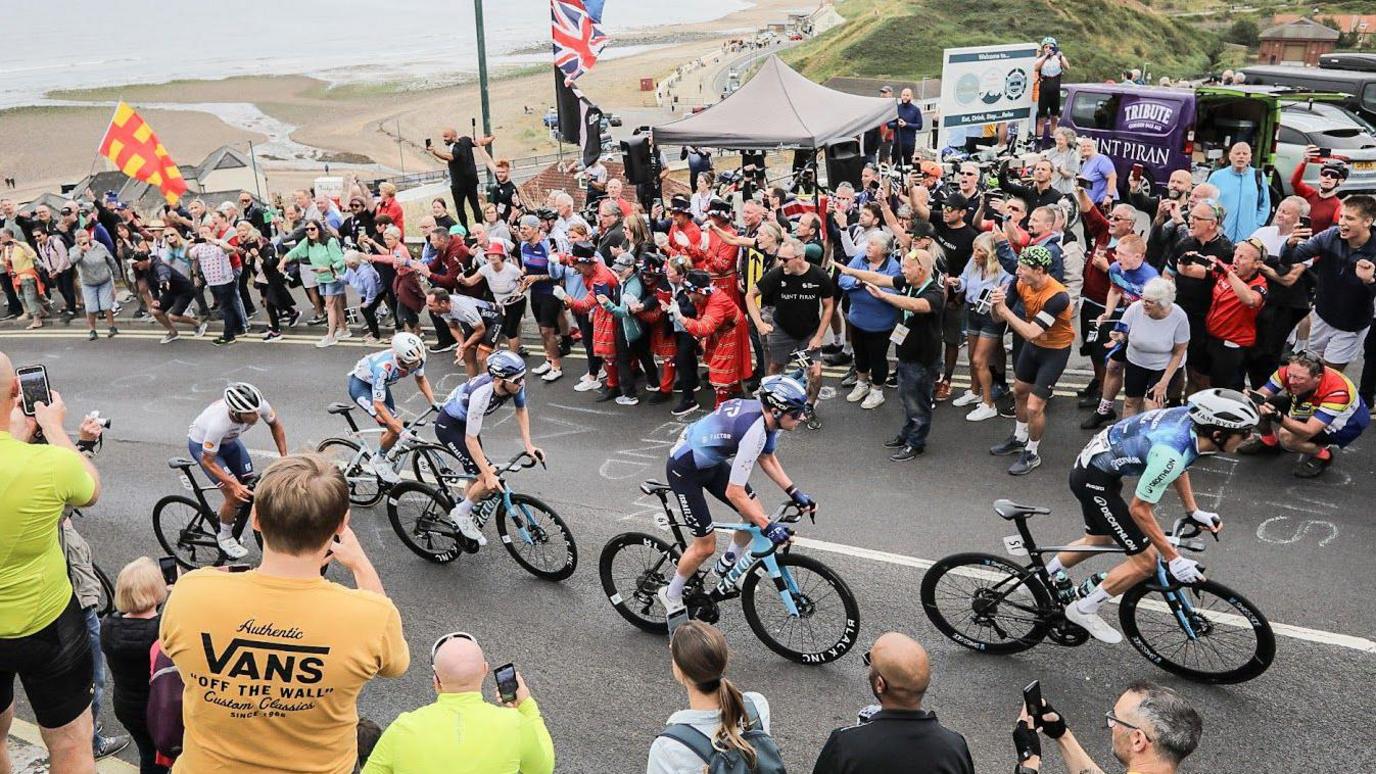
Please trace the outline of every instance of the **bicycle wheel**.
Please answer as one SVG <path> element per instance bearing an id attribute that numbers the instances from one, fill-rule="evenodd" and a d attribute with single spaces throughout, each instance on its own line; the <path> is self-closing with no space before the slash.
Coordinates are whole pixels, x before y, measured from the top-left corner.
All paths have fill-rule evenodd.
<path id="1" fill-rule="evenodd" d="M 361 507 L 372 507 L 381 500 L 385 491 L 384 483 L 366 465 L 366 458 L 359 458 L 360 445 L 352 440 L 340 438 L 331 438 L 323 441 L 317 446 L 317 451 L 328 456 L 343 473 L 348 485 L 350 502 Z"/>
<path id="2" fill-rule="evenodd" d="M 659 588 L 667 584 L 675 574 L 679 551 L 665 540 L 645 533 L 630 532 L 614 536 L 602 550 L 599 563 L 599 573 L 604 592 L 617 612 L 630 623 L 647 632 L 667 635 L 667 613 L 656 597 Z"/>
<path id="3" fill-rule="evenodd" d="M 100 596 L 96 608 L 97 615 L 102 618 L 109 615 L 114 609 L 114 600 L 115 594 L 114 585 L 106 574 L 98 565 L 91 564 L 98 581 L 100 589 Z"/>
<path id="4" fill-rule="evenodd" d="M 1119 620 L 1125 636 L 1140 653 L 1159 667 L 1188 679 L 1211 684 L 1230 684 L 1244 682 L 1263 674 L 1272 663 L 1276 646 L 1274 634 L 1265 616 L 1243 596 L 1216 582 L 1206 580 L 1176 592 L 1189 607 L 1177 614 L 1165 600 L 1143 600 L 1149 594 L 1157 594 L 1141 583 L 1124 594 L 1119 606 Z M 1184 616 L 1195 636 L 1188 634 L 1179 616 Z"/>
<path id="5" fill-rule="evenodd" d="M 180 495 L 170 495 L 160 499 L 154 508 L 152 516 L 155 533 L 164 551 L 175 558 L 180 565 L 187 569 L 220 564 L 224 558 L 217 543 L 218 518 L 201 510 L 199 503 L 188 497 Z"/>
<path id="6" fill-rule="evenodd" d="M 572 533 L 562 518 L 550 507 L 534 497 L 522 494 L 512 494 L 511 499 L 513 510 L 509 511 L 503 506 L 497 516 L 497 530 L 506 549 L 520 566 L 537 577 L 554 581 L 562 581 L 574 573 L 577 562 L 577 549 Z"/>
<path id="7" fill-rule="evenodd" d="M 461 540 L 456 527 L 447 517 L 454 504 L 442 493 L 430 486 L 419 482 L 404 481 L 390 489 L 387 499 L 388 516 L 394 530 L 405 546 L 418 556 L 434 563 L 441 564 L 452 562 L 462 553 Z"/>
<path id="8" fill-rule="evenodd" d="M 1046 636 L 1049 626 L 1048 621 L 1055 609 L 1050 593 L 1036 575 L 1028 575 L 1025 569 L 998 556 L 980 553 L 963 553 L 949 556 L 935 563 L 924 575 L 920 592 L 923 607 L 930 621 L 947 637 L 960 645 L 985 653 L 1008 654 L 1024 651 L 1036 645 Z"/>
<path id="9" fill-rule="evenodd" d="M 859 621 L 858 606 L 853 594 L 843 579 L 823 563 L 808 556 L 789 554 L 777 558 L 784 586 L 790 593 L 799 613 L 796 617 L 786 608 L 783 599 L 784 590 L 772 582 L 762 589 L 758 584 L 770 575 L 762 562 L 746 577 L 742 587 L 741 601 L 746 620 L 756 635 L 769 649 L 795 662 L 806 664 L 828 663 L 843 657 L 857 642 Z"/>
<path id="10" fill-rule="evenodd" d="M 459 499 L 463 488 L 462 484 L 469 478 L 459 457 L 441 445 L 433 444 L 424 444 L 413 448 L 411 458 L 412 471 L 417 480 L 445 490 L 453 499 Z"/>

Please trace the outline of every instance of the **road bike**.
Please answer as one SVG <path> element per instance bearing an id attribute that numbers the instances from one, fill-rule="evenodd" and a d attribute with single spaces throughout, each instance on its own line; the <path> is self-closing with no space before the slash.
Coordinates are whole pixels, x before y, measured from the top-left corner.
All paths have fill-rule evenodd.
<path id="1" fill-rule="evenodd" d="M 957 553 L 938 561 L 926 572 L 921 585 L 921 600 L 929 620 L 947 637 L 961 645 L 983 653 L 1009 654 L 1027 650 L 1045 639 L 1064 646 L 1077 646 L 1089 640 L 1088 632 L 1064 617 L 1064 609 L 1075 597 L 1058 593 L 1041 557 L 1063 551 L 1090 554 L 1125 553 L 1119 546 L 1037 546 L 1026 523 L 1029 516 L 1051 513 L 1049 509 L 1022 505 L 1000 498 L 993 507 L 1001 518 L 1015 523 L 1019 535 L 1004 539 L 1011 556 L 1031 556 L 1025 567 L 990 553 Z M 1194 681 L 1216 684 L 1230 684 L 1248 681 L 1264 673 L 1275 657 L 1275 636 L 1265 616 L 1243 596 L 1210 579 L 1183 585 L 1170 576 L 1165 563 L 1158 557 L 1154 575 L 1125 592 L 1118 603 L 1120 627 L 1135 649 L 1158 667 Z M 1203 532 L 1198 524 L 1183 516 L 1166 535 L 1174 546 L 1197 553 L 1205 550 L 1202 542 L 1191 540 Z"/>
<path id="2" fill-rule="evenodd" d="M 535 576 L 548 580 L 561 581 L 572 575 L 577 566 L 577 549 L 573 534 L 566 523 L 553 508 L 534 497 L 512 491 L 506 477 L 512 473 L 545 463 L 524 450 L 496 469 L 499 490 L 474 505 L 472 515 L 480 530 L 494 518 L 500 540 L 517 564 Z M 451 563 L 464 553 L 476 553 L 479 549 L 478 542 L 462 536 L 450 515 L 464 487 L 474 478 L 457 467 L 440 471 L 438 484 L 421 481 L 405 481 L 392 487 L 387 495 L 388 517 L 397 536 L 417 556 L 438 564 Z"/>
<path id="3" fill-rule="evenodd" d="M 748 626 L 769 649 L 786 658 L 803 664 L 822 664 L 838 660 L 851 650 L 858 638 L 859 616 L 855 597 L 843 579 L 821 561 L 791 552 L 791 542 L 776 548 L 754 523 L 713 524 L 714 531 L 732 534 L 743 532 L 751 536 L 749 548 L 725 577 L 709 582 L 709 574 L 716 574 L 711 563 L 706 561 L 686 584 L 683 599 L 691 618 L 715 624 L 720 620 L 722 603 L 739 597 Z M 659 498 L 664 513 L 655 520 L 660 529 L 673 532 L 674 543 L 642 532 L 627 532 L 611 538 L 600 555 L 599 572 L 604 592 L 618 613 L 635 626 L 650 633 L 667 634 L 667 614 L 656 593 L 674 577 L 678 561 L 688 543 L 685 524 L 669 505 L 670 487 L 657 481 L 646 481 L 640 486 L 642 492 Z M 791 503 L 784 503 L 773 513 L 772 523 L 793 524 L 801 520 L 802 511 Z M 760 583 L 767 578 L 770 582 L 762 589 Z"/>
<path id="4" fill-rule="evenodd" d="M 373 506 L 383 499 L 393 485 L 382 480 L 373 470 L 373 462 L 379 455 L 379 449 L 366 436 L 381 435 L 386 429 L 380 426 L 360 429 L 351 412 L 360 407 L 356 404 L 337 402 L 328 405 L 327 413 L 342 416 L 349 427 L 348 437 L 327 438 L 318 444 L 317 451 L 330 457 L 346 478 L 350 503 L 363 507 Z M 433 406 L 414 420 L 402 423 L 406 430 L 393 448 L 388 464 L 400 478 L 407 469 L 416 480 L 442 486 L 444 477 L 453 471 L 462 471 L 462 464 L 455 455 L 440 444 L 423 440 L 413 434 L 427 424 L 427 417 L 438 410 Z"/>
<path id="5" fill-rule="evenodd" d="M 189 458 L 176 457 L 168 460 L 168 467 L 179 472 L 183 488 L 192 493 L 195 498 L 182 495 L 169 495 L 159 500 L 153 508 L 152 517 L 155 534 L 166 554 L 173 556 L 181 566 L 189 570 L 204 566 L 219 566 L 229 559 L 219 548 L 217 539 L 220 522 L 218 511 L 210 506 L 204 493 L 218 490 L 218 486 L 213 483 L 201 485 L 193 475 L 191 469 L 199 467 L 199 463 Z M 233 536 L 238 540 L 247 528 L 251 511 L 251 499 L 238 507 L 233 527 Z M 242 482 L 251 491 L 257 480 L 255 473 Z M 255 529 L 254 536 L 261 550 L 262 542 L 261 535 Z"/>

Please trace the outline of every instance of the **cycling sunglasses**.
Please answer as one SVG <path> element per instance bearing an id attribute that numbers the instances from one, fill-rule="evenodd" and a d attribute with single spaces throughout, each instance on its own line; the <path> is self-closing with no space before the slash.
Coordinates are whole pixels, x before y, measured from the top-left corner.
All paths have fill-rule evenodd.
<path id="1" fill-rule="evenodd" d="M 431 660 L 433 661 L 439 649 L 447 642 L 453 639 L 465 639 L 477 644 L 476 638 L 467 632 L 456 631 L 442 636 L 436 640 L 431 649 Z"/>

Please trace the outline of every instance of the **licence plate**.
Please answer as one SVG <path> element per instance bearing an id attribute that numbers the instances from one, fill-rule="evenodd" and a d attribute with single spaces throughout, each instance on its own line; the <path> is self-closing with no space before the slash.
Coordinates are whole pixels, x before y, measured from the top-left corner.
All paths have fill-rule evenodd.
<path id="1" fill-rule="evenodd" d="M 1355 171 L 1376 171 L 1376 161 L 1360 161 L 1354 163 L 1353 167 Z"/>

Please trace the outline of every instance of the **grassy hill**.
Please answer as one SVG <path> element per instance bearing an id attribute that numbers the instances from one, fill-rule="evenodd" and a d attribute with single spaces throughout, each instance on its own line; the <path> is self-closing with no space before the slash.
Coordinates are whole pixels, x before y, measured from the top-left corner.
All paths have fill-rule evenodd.
<path id="1" fill-rule="evenodd" d="M 1011 4 L 957 3 L 946 0 L 841 0 L 836 7 L 847 23 L 784 53 L 786 61 L 817 82 L 833 76 L 917 79 L 940 76 L 943 48 L 1035 41 L 1047 35 L 1056 37 L 1071 64 L 1068 80 L 1081 81 L 1117 78 L 1125 68 L 1143 67 L 1154 76 L 1191 76 L 1224 66 L 1228 55 L 1218 36 L 1157 12 L 1134 0 L 1025 0 Z"/>

